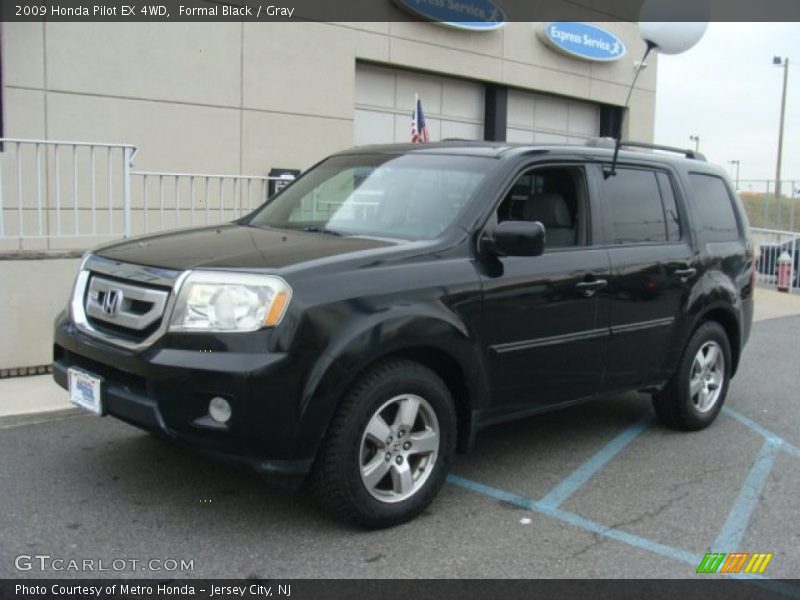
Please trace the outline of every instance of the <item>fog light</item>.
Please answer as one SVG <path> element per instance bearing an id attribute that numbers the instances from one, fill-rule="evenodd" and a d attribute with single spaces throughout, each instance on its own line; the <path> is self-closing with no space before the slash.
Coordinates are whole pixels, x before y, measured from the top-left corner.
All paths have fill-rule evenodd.
<path id="1" fill-rule="evenodd" d="M 221 397 L 218 396 L 211 399 L 209 403 L 209 414 L 212 419 L 220 423 L 225 423 L 230 419 L 232 412 L 231 406 L 228 401 Z"/>

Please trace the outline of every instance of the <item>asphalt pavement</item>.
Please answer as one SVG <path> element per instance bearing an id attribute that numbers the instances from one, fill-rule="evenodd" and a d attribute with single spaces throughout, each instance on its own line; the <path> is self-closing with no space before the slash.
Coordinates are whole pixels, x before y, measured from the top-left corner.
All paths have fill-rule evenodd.
<path id="1" fill-rule="evenodd" d="M 800 419 L 798 351 L 800 316 L 758 321 L 728 396 L 726 410 L 709 430 L 690 434 L 671 431 L 654 422 L 647 395 L 628 394 L 492 428 L 482 433 L 470 454 L 458 458 L 452 478 L 428 510 L 415 521 L 389 530 L 368 532 L 341 525 L 320 513 L 306 497 L 274 492 L 248 471 L 234 470 L 110 418 L 101 419 L 73 412 L 57 413 L 49 420 L 0 419 L 0 577 L 310 577 L 541 578 L 694 577 L 698 561 L 709 551 L 773 552 L 765 577 L 797 579 L 800 560 L 800 495 Z M 45 555 L 55 559 L 94 560 L 94 570 L 42 570 L 36 560 L 16 557 Z M 171 561 L 191 561 L 191 568 L 166 571 Z M 141 564 L 155 558 L 162 570 L 142 570 Z M 109 568 L 114 559 L 126 559 L 125 569 Z M 96 571 L 101 560 L 108 571 Z"/>

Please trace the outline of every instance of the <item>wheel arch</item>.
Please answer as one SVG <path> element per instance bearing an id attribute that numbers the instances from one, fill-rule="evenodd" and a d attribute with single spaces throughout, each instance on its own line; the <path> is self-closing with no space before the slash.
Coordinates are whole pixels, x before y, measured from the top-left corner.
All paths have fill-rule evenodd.
<path id="1" fill-rule="evenodd" d="M 457 450 L 463 452 L 470 448 L 476 432 L 475 412 L 488 396 L 486 378 L 478 347 L 463 328 L 447 320 L 427 316 L 411 320 L 389 320 L 376 323 L 339 343 L 335 354 L 323 353 L 307 379 L 299 409 L 303 432 L 302 442 L 307 448 L 312 447 L 315 456 L 336 411 L 348 392 L 363 374 L 383 361 L 400 358 L 416 362 L 428 367 L 444 381 L 452 396 L 457 417 Z"/>
<path id="2" fill-rule="evenodd" d="M 470 447 L 474 437 L 473 408 L 476 404 L 471 396 L 475 393 L 466 382 L 466 375 L 461 364 L 451 355 L 441 349 L 434 346 L 410 346 L 383 356 L 366 366 L 362 373 L 371 368 L 379 362 L 395 358 L 408 360 L 419 363 L 429 368 L 441 378 L 450 391 L 457 417 L 457 448 L 460 452 L 464 452 Z"/>
<path id="3" fill-rule="evenodd" d="M 739 320 L 731 309 L 721 306 L 713 306 L 708 308 L 699 314 L 691 333 L 692 335 L 704 322 L 711 321 L 717 322 L 725 331 L 730 343 L 730 347 L 732 363 L 731 368 L 731 377 L 734 376 L 738 368 L 741 351 L 741 333 Z"/>

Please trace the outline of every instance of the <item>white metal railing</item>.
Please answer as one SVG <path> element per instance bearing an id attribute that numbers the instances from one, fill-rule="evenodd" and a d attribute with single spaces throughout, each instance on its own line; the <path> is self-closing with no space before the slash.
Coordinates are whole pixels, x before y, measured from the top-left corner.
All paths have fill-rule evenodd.
<path id="1" fill-rule="evenodd" d="M 141 171 L 132 171 L 133 197 L 131 220 L 135 230 L 144 233 L 179 227 L 220 223 L 239 218 L 268 199 L 268 181 L 281 179 L 280 177 Z"/>
<path id="2" fill-rule="evenodd" d="M 255 208 L 268 199 L 268 181 L 273 180 L 286 181 L 285 177 L 143 171 L 134 170 L 133 161 L 138 147 L 128 144 L 7 138 L 0 138 L 0 251 L 81 249 L 116 238 L 199 224 L 212 224 L 233 220 Z"/>
<path id="3" fill-rule="evenodd" d="M 788 287 L 788 291 L 795 292 L 800 291 L 800 269 L 798 269 L 798 262 L 800 258 L 800 232 L 785 231 L 759 228 L 750 228 L 757 257 L 757 284 L 768 287 Z M 788 277 L 783 281 L 779 281 L 779 272 L 782 262 L 788 266 Z M 783 283 L 789 284 L 785 286 L 778 286 Z"/>
<path id="4" fill-rule="evenodd" d="M 35 249 L 46 247 L 51 239 L 67 240 L 73 238 L 120 236 L 126 234 L 125 206 L 130 206 L 130 166 L 137 149 L 134 145 L 85 142 L 8 138 L 0 138 L 3 152 L 0 156 L 0 241 L 4 244 L 16 240 L 21 250 L 24 240 L 41 242 L 32 244 Z"/>

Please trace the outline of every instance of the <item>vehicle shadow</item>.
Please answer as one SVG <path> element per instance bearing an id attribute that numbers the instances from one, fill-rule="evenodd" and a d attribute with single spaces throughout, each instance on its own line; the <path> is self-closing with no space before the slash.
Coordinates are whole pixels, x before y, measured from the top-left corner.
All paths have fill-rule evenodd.
<path id="1" fill-rule="evenodd" d="M 130 513 L 132 520 L 143 519 L 159 527 L 175 518 L 179 522 L 206 514 L 223 515 L 228 526 L 267 527 L 297 523 L 324 529 L 341 529 L 340 525 L 323 515 L 304 488 L 292 493 L 278 488 L 245 468 L 234 467 L 197 453 L 191 449 L 109 419 L 97 420 L 88 418 L 79 420 L 89 424 L 100 441 L 91 443 L 77 440 L 65 449 L 60 467 L 63 472 L 80 472 L 80 477 L 71 484 L 77 488 L 81 483 L 121 511 Z M 531 497 L 538 497 L 615 435 L 640 419 L 650 410 L 645 395 L 627 394 L 493 426 L 480 433 L 470 453 L 457 456 L 454 473 L 481 481 L 504 482 Z"/>

